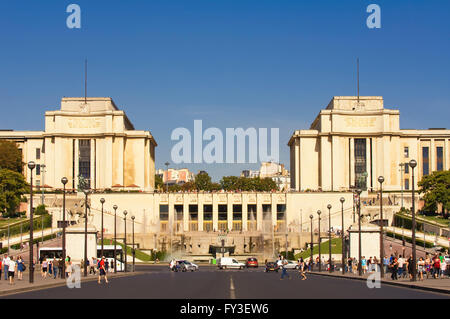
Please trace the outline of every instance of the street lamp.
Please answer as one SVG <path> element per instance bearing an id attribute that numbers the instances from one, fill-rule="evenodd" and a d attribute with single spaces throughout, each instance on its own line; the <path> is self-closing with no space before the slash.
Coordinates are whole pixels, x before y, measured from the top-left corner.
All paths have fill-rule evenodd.
<path id="1" fill-rule="evenodd" d="M 405 207 L 404 206 L 403 197 L 403 182 L 404 184 L 403 174 L 405 171 L 404 166 L 405 168 L 405 163 L 400 163 L 399 166 L 400 166 L 401 178 L 401 208 Z M 408 165 L 407 162 L 406 165 Z"/>
<path id="2" fill-rule="evenodd" d="M 362 276 L 362 267 L 361 263 L 362 251 L 361 229 L 361 204 L 360 195 L 362 191 L 359 187 L 356 191 L 356 192 L 358 196 L 358 201 L 357 205 L 358 213 L 358 231 L 359 235 L 358 244 L 358 267 L 359 275 Z"/>
<path id="3" fill-rule="evenodd" d="M 88 258 L 87 251 L 87 233 L 88 213 L 87 207 L 88 203 L 88 197 L 89 191 L 88 189 L 84 189 L 83 192 L 85 195 L 85 231 L 84 238 L 85 236 L 84 249 L 84 266 L 83 264 L 84 270 L 84 276 L 87 277 L 87 262 Z"/>
<path id="4" fill-rule="evenodd" d="M 378 179 L 379 184 L 380 182 L 380 269 L 381 277 L 384 278 L 384 249 L 383 234 L 384 236 L 383 229 L 384 224 L 383 215 L 383 192 L 382 185 L 384 181 L 385 180 L 383 176 L 379 176 Z"/>
<path id="5" fill-rule="evenodd" d="M 331 274 L 332 270 L 332 256 L 331 251 L 332 247 L 331 240 L 331 211 L 332 205 L 330 204 L 328 204 L 327 207 L 329 211 L 329 228 L 328 232 L 329 234 L 329 271 Z"/>
<path id="6" fill-rule="evenodd" d="M 170 164 L 171 163 L 167 162 L 165 163 L 166 169 L 166 173 L 167 171 L 166 176 L 166 191 L 168 194 L 168 183 L 169 175 L 168 168 Z"/>
<path id="7" fill-rule="evenodd" d="M 412 218 L 412 245 L 413 263 L 412 268 L 413 272 L 412 281 L 416 281 L 416 229 L 415 208 L 415 188 L 414 173 L 414 169 L 417 165 L 417 164 L 416 160 L 412 159 L 409 163 L 410 168 L 411 166 L 412 174 L 412 212 L 411 210 Z"/>
<path id="8" fill-rule="evenodd" d="M 132 245 L 133 249 L 132 247 L 133 261 L 133 273 L 135 270 L 135 245 L 134 228 L 134 224 L 135 216 L 131 216 L 132 222 Z"/>
<path id="9" fill-rule="evenodd" d="M 311 272 L 313 269 L 313 216 L 312 214 L 308 217 L 310 218 L 311 226 L 311 238 L 310 249 L 311 253 L 310 262 Z"/>
<path id="10" fill-rule="evenodd" d="M 30 222 L 29 255 L 29 283 L 33 283 L 34 281 L 34 275 L 33 254 L 33 169 L 36 167 L 35 162 L 31 161 L 27 163 L 30 170 Z"/>
<path id="11" fill-rule="evenodd" d="M 125 232 L 124 243 L 125 257 L 125 261 L 124 265 L 125 267 L 124 271 L 127 272 L 127 246 L 126 239 L 127 241 L 126 228 L 126 217 L 127 213 L 126 209 L 123 213 L 124 217 L 124 228 Z"/>
<path id="12" fill-rule="evenodd" d="M 61 278 L 65 280 L 65 270 L 66 250 L 66 232 L 65 227 L 66 229 L 65 210 L 65 206 L 66 196 L 65 198 L 66 192 L 66 185 L 68 181 L 69 180 L 65 177 L 61 178 L 61 182 L 63 185 L 63 222 L 62 229 L 63 227 L 62 234 L 62 271 Z"/>
<path id="13" fill-rule="evenodd" d="M 117 236 L 116 231 L 116 217 L 118 206 L 116 205 L 113 206 L 114 212 L 114 272 L 117 273 L 117 262 L 116 245 Z"/>
<path id="14" fill-rule="evenodd" d="M 106 199 L 102 198 L 100 200 L 102 206 L 101 211 L 101 255 L 103 258 L 104 254 L 104 219 L 104 206 L 105 200 Z"/>
<path id="15" fill-rule="evenodd" d="M 319 272 L 321 272 L 321 244 L 320 223 L 321 217 L 320 219 L 321 211 L 319 210 L 317 211 L 318 217 L 318 243 L 319 263 Z"/>
<path id="16" fill-rule="evenodd" d="M 342 226 L 341 233 L 342 251 L 342 273 L 344 276 L 345 272 L 345 258 L 344 249 L 345 245 L 344 240 L 344 212 L 343 207 L 345 200 L 344 196 L 340 198 L 341 206 L 341 222 Z"/>

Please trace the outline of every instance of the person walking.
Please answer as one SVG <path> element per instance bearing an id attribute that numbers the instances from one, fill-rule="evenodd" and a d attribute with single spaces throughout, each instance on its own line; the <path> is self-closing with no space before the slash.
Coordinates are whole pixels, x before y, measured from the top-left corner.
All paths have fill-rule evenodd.
<path id="1" fill-rule="evenodd" d="M 382 266 L 384 269 L 384 274 L 386 275 L 388 271 L 389 263 L 389 258 L 386 256 L 384 256 Z"/>
<path id="2" fill-rule="evenodd" d="M 392 273 L 391 278 L 393 280 L 398 280 L 398 272 L 399 266 L 398 259 L 394 257 L 391 264 Z"/>
<path id="3" fill-rule="evenodd" d="M 407 268 L 410 280 L 414 279 L 413 278 L 414 270 L 414 260 L 412 255 L 411 254 L 407 261 Z"/>
<path id="4" fill-rule="evenodd" d="M 25 270 L 25 265 L 21 256 L 20 255 L 17 259 L 17 266 L 18 280 L 23 280 L 23 273 Z"/>
<path id="5" fill-rule="evenodd" d="M 0 259 L 0 279 L 1 281 L 1 277 L 3 268 L 3 259 Z"/>
<path id="6" fill-rule="evenodd" d="M 55 256 L 52 263 L 53 267 L 53 276 L 55 280 L 57 277 L 58 272 L 59 268 L 59 261 Z"/>
<path id="7" fill-rule="evenodd" d="M 108 281 L 106 273 L 107 272 L 105 267 L 106 263 L 105 258 L 103 255 L 102 258 L 99 262 L 99 271 L 98 284 L 101 284 L 101 278 L 103 277 L 105 281 L 105 283 L 108 283 Z"/>
<path id="8" fill-rule="evenodd" d="M 425 271 L 425 262 L 423 258 L 421 257 L 420 257 L 418 262 L 417 265 L 418 270 L 419 280 L 423 281 L 424 279 L 423 275 Z"/>
<path id="9" fill-rule="evenodd" d="M 300 280 L 306 280 L 307 278 L 305 274 L 306 263 L 305 262 L 302 257 L 299 260 L 298 267 L 300 275 L 302 279 Z"/>
<path id="10" fill-rule="evenodd" d="M 284 280 L 282 279 L 286 276 L 290 279 L 291 279 L 290 275 L 287 273 L 286 264 L 287 266 L 287 261 L 282 255 L 281 262 L 282 272 L 280 280 Z"/>
<path id="11" fill-rule="evenodd" d="M 16 267 L 16 263 L 12 257 L 9 261 L 8 268 L 8 273 L 9 283 L 10 285 L 14 285 L 14 278 Z"/>
<path id="12" fill-rule="evenodd" d="M 47 275 L 48 267 L 48 262 L 46 258 L 45 257 L 41 265 L 42 271 L 41 275 L 43 279 L 46 279 Z"/>
<path id="13" fill-rule="evenodd" d="M 3 262 L 2 263 L 3 265 L 4 277 L 7 282 L 8 279 L 8 270 L 10 259 L 8 255 L 6 253 L 3 258 Z"/>
<path id="14" fill-rule="evenodd" d="M 59 277 L 62 278 L 63 278 L 63 269 L 64 261 L 62 259 L 58 259 L 58 269 Z"/>

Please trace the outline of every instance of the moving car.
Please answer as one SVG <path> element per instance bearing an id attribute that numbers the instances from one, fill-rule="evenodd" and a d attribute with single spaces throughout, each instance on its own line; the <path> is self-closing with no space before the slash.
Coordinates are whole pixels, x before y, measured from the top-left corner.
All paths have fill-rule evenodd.
<path id="1" fill-rule="evenodd" d="M 246 266 L 247 268 L 252 267 L 256 267 L 260 266 L 258 264 L 258 260 L 256 258 L 252 257 L 251 257 L 246 260 Z"/>
<path id="2" fill-rule="evenodd" d="M 180 260 L 179 262 L 183 264 L 185 269 L 187 270 L 185 271 L 192 271 L 190 272 L 197 271 L 199 267 L 195 264 L 190 262 L 191 261 L 185 260 Z"/>
<path id="3" fill-rule="evenodd" d="M 265 264 L 267 265 L 266 266 L 264 271 L 267 272 L 273 271 L 278 272 L 279 268 L 276 262 L 269 262 Z"/>
<path id="4" fill-rule="evenodd" d="M 246 266 L 244 265 L 246 264 L 238 262 L 236 259 L 228 257 L 223 257 L 219 259 L 217 263 L 219 269 L 226 269 L 231 268 L 242 269 Z"/>

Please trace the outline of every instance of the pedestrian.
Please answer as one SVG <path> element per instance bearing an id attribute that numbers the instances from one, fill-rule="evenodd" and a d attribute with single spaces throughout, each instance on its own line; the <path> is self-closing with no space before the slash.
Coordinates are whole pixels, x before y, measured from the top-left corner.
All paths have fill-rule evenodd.
<path id="1" fill-rule="evenodd" d="M 110 268 L 109 269 L 111 273 L 114 272 L 114 259 L 111 259 L 110 262 Z"/>
<path id="2" fill-rule="evenodd" d="M 426 278 L 428 279 L 431 272 L 431 260 L 429 255 L 427 252 L 425 260 L 425 266 Z"/>
<path id="3" fill-rule="evenodd" d="M 52 260 L 50 260 L 52 259 L 48 260 L 48 272 L 50 278 L 52 274 L 53 263 L 52 265 Z"/>
<path id="4" fill-rule="evenodd" d="M 57 277 L 58 272 L 59 268 L 59 262 L 56 258 L 55 256 L 52 263 L 53 267 L 53 276 L 55 280 Z"/>
<path id="5" fill-rule="evenodd" d="M 366 256 L 362 256 L 361 262 L 362 272 L 364 274 L 366 274 L 367 270 L 367 261 L 365 257 Z"/>
<path id="6" fill-rule="evenodd" d="M 58 271 L 60 278 L 63 278 L 63 268 L 64 262 L 61 258 L 59 259 L 58 260 Z"/>
<path id="7" fill-rule="evenodd" d="M 403 267 L 405 263 L 405 261 L 403 257 L 401 256 L 403 255 L 399 255 L 399 258 L 397 259 L 398 267 L 398 276 L 401 277 L 402 277 L 403 273 Z"/>
<path id="8" fill-rule="evenodd" d="M 95 264 L 95 259 L 96 258 L 92 257 L 92 262 L 89 263 L 89 274 L 94 274 L 94 275 L 96 274 L 96 270 L 95 268 L 97 264 L 96 262 Z"/>
<path id="9" fill-rule="evenodd" d="M 386 257 L 388 256 L 384 256 L 383 261 L 383 265 L 382 265 L 384 269 L 384 275 L 385 273 L 385 276 L 388 271 L 389 263 L 389 261 L 390 263 L 389 258 Z"/>
<path id="10" fill-rule="evenodd" d="M 20 255 L 17 259 L 17 264 L 18 280 L 23 280 L 23 273 L 25 270 L 25 265 L 21 256 Z"/>
<path id="11" fill-rule="evenodd" d="M 1 281 L 1 277 L 3 268 L 3 259 L 0 259 L 0 279 Z"/>
<path id="12" fill-rule="evenodd" d="M 12 285 L 14 284 L 14 278 L 16 267 L 16 263 L 12 257 L 9 261 L 8 268 L 8 272 L 9 284 Z"/>
<path id="13" fill-rule="evenodd" d="M 44 258 L 42 263 L 41 266 L 41 271 L 42 269 L 41 274 L 42 278 L 44 278 L 44 280 L 47 276 L 48 266 L 48 262 L 46 258 Z"/>
<path id="14" fill-rule="evenodd" d="M 411 281 L 413 279 L 414 269 L 415 271 L 414 266 L 414 260 L 412 255 L 410 255 L 409 259 L 408 257 L 407 266 L 407 268 L 409 275 Z"/>
<path id="15" fill-rule="evenodd" d="M 101 278 L 103 277 L 105 281 L 105 283 L 108 283 L 106 272 L 105 264 L 105 258 L 103 255 L 102 258 L 99 262 L 99 271 L 98 284 L 101 284 Z"/>
<path id="16" fill-rule="evenodd" d="M 398 259 L 394 257 L 392 261 L 390 267 L 391 265 L 392 273 L 391 278 L 392 280 L 396 280 L 398 279 L 398 275 L 397 277 L 399 266 Z"/>
<path id="17" fill-rule="evenodd" d="M 286 266 L 287 264 L 287 260 L 284 259 L 284 257 L 282 257 L 281 262 L 282 272 L 280 280 L 284 280 L 282 279 L 286 276 L 290 279 L 291 279 L 290 275 L 287 272 Z"/>
<path id="18" fill-rule="evenodd" d="M 300 275 L 303 278 L 300 280 L 306 280 L 307 278 L 305 274 L 305 270 L 306 266 L 305 261 L 304 262 L 303 258 L 300 258 L 299 260 L 298 267 Z"/>
<path id="19" fill-rule="evenodd" d="M 418 270 L 419 280 L 423 281 L 424 279 L 423 275 L 425 271 L 425 262 L 423 258 L 421 257 L 420 257 L 418 262 L 417 265 Z"/>
<path id="20" fill-rule="evenodd" d="M 2 264 L 3 264 L 4 277 L 7 282 L 8 279 L 8 270 L 10 259 L 8 255 L 6 253 L 3 258 Z"/>
<path id="21" fill-rule="evenodd" d="M 72 271 L 72 263 L 69 258 L 67 262 L 66 263 L 66 278 L 70 280 L 71 279 Z"/>
<path id="22" fill-rule="evenodd" d="M 437 279 L 439 277 L 440 267 L 440 260 L 438 256 L 436 254 L 433 260 L 433 278 Z"/>

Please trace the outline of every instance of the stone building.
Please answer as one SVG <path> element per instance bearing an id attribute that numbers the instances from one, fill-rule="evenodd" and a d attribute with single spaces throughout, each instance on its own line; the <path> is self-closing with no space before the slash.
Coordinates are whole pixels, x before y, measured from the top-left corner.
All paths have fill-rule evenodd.
<path id="1" fill-rule="evenodd" d="M 325 109 L 320 111 L 308 130 L 299 130 L 295 131 L 289 141 L 290 152 L 291 188 L 297 191 L 313 190 L 336 191 L 343 191 L 348 190 L 353 186 L 361 186 L 371 190 L 379 190 L 377 179 L 381 174 L 385 177 L 384 189 L 391 190 L 410 189 L 411 185 L 411 170 L 407 167 L 399 165 L 415 159 L 418 164 L 415 170 L 415 184 L 423 176 L 437 170 L 448 170 L 450 166 L 450 130 L 444 129 L 412 130 L 400 130 L 400 111 L 384 108 L 382 97 L 371 96 L 363 97 L 349 97 L 335 96 Z"/>
<path id="2" fill-rule="evenodd" d="M 0 139 L 14 140 L 22 151 L 24 162 L 34 161 L 38 165 L 35 171 L 35 180 L 36 186 L 46 184 L 53 188 L 63 188 L 60 181 L 63 176 L 68 178 L 67 188 L 74 189 L 78 187 L 78 176 L 82 176 L 87 181 L 89 188 L 98 190 L 115 188 L 126 189 L 135 189 L 150 191 L 154 189 L 155 164 L 155 149 L 157 145 L 155 140 L 149 131 L 136 130 L 124 112 L 117 107 L 111 98 L 75 98 L 62 98 L 60 110 L 45 112 L 45 130 L 36 132 L 26 131 L 0 131 Z M 24 169 L 25 178 L 29 180 L 29 169 Z M 45 171 L 40 169 L 45 165 Z"/>

